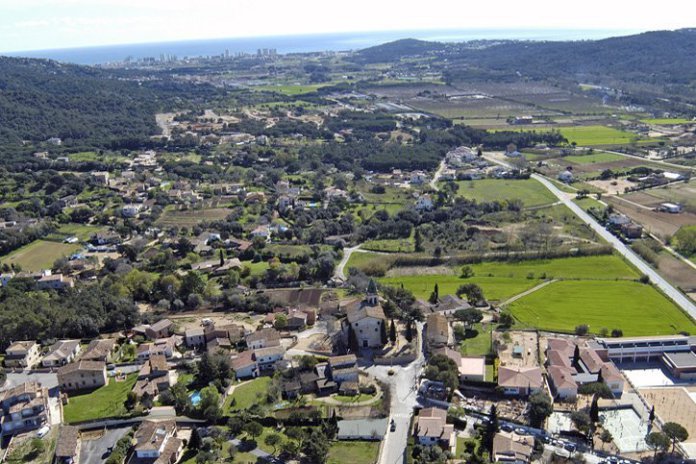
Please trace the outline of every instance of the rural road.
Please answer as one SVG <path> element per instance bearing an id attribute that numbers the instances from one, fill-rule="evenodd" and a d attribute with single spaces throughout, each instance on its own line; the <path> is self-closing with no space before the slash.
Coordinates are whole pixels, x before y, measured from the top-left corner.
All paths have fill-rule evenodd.
<path id="1" fill-rule="evenodd" d="M 521 298 L 539 290 L 544 287 L 550 284 L 559 281 L 556 279 L 551 279 L 553 280 L 548 280 L 541 283 L 521 293 L 514 296 L 499 304 L 499 307 L 503 307 Z"/>
<path id="2" fill-rule="evenodd" d="M 343 249 L 343 256 L 341 260 L 335 269 L 334 273 L 334 277 L 344 280 L 347 278 L 344 272 L 345 267 L 351 256 L 353 252 L 357 251 L 361 246 L 363 244 L 359 244 L 353 247 Z"/>
<path id="3" fill-rule="evenodd" d="M 436 191 L 440 190 L 437 186 L 437 182 L 441 176 L 443 171 L 446 167 L 446 162 L 445 158 L 443 158 L 434 174 L 432 179 L 429 184 L 432 189 Z"/>
<path id="4" fill-rule="evenodd" d="M 653 284 L 657 287 L 693 318 L 696 319 L 696 305 L 663 278 L 651 267 L 629 248 L 616 237 L 599 224 L 587 213 L 570 199 L 550 181 L 539 175 L 533 173 L 532 177 L 541 183 L 582 220 L 610 244 L 642 273 L 648 276 Z"/>

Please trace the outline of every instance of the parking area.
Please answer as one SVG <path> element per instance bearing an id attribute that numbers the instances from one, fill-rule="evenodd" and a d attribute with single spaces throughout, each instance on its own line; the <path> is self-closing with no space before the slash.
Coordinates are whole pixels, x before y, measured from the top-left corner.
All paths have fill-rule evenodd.
<path id="1" fill-rule="evenodd" d="M 29 373 L 29 371 L 15 372 L 7 372 L 7 380 L 4 386 L 4 389 L 9 389 L 26 382 L 37 381 L 43 386 L 51 390 L 58 386 L 57 376 L 55 372 L 52 373 L 48 372 L 38 372 Z"/>
<path id="2" fill-rule="evenodd" d="M 130 430 L 130 426 L 124 427 L 112 428 L 100 431 L 87 432 L 82 434 L 80 454 L 80 462 L 83 464 L 101 464 L 105 462 L 109 455 L 108 450 L 114 446 L 118 440 L 126 434 Z"/>

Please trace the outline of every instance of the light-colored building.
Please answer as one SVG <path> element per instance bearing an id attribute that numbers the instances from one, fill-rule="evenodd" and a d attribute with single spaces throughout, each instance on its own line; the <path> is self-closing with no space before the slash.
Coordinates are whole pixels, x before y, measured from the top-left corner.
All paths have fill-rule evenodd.
<path id="1" fill-rule="evenodd" d="M 40 345 L 34 341 L 19 341 L 13 343 L 6 349 L 4 363 L 7 368 L 24 368 L 36 365 L 40 359 Z"/>
<path id="2" fill-rule="evenodd" d="M 281 345 L 277 346 L 272 346 L 258 349 L 254 350 L 254 356 L 259 369 L 260 370 L 266 370 L 271 369 L 276 362 L 282 359 L 285 353 L 285 348 Z"/>
<path id="3" fill-rule="evenodd" d="M 382 307 L 379 302 L 378 298 L 376 285 L 373 280 L 370 280 L 365 299 L 349 306 L 346 310 L 347 317 L 344 325 L 350 344 L 350 338 L 354 336 L 358 348 L 381 348 L 384 344 L 386 337 L 386 318 Z"/>
<path id="4" fill-rule="evenodd" d="M 234 372 L 237 379 L 256 378 L 259 374 L 258 366 L 255 359 L 253 351 L 249 350 L 240 353 L 235 357 L 231 359 L 230 365 Z"/>
<path id="5" fill-rule="evenodd" d="M 449 449 L 453 446 L 456 439 L 454 432 L 454 425 L 446 423 L 447 411 L 439 408 L 425 408 L 420 411 L 416 419 L 414 430 L 414 434 L 418 443 L 425 446 L 439 445 Z"/>
<path id="6" fill-rule="evenodd" d="M 106 366 L 105 362 L 100 361 L 80 360 L 60 367 L 57 371 L 57 375 L 58 383 L 62 391 L 68 391 L 97 388 L 106 385 L 107 381 Z"/>
<path id="7" fill-rule="evenodd" d="M 527 396 L 544 388 L 544 382 L 541 369 L 536 367 L 500 366 L 498 370 L 498 385 L 502 388 L 505 395 L 514 396 Z"/>
<path id="8" fill-rule="evenodd" d="M 62 274 L 53 274 L 51 275 L 45 275 L 37 280 L 37 288 L 40 290 L 61 290 L 74 287 L 74 280 L 70 277 L 65 276 Z"/>
<path id="9" fill-rule="evenodd" d="M 534 441 L 532 436 L 520 435 L 510 432 L 499 432 L 494 436 L 493 445 L 493 462 L 516 463 L 526 463 L 530 462 L 533 451 L 533 447 Z"/>
<path id="10" fill-rule="evenodd" d="M 2 411 L 0 418 L 1 429 L 3 434 L 13 434 L 19 432 L 36 429 L 47 423 L 50 423 L 50 410 L 48 406 L 48 400 L 49 396 L 47 388 L 43 387 L 37 382 L 26 382 L 8 390 L 0 394 L 0 407 Z"/>
<path id="11" fill-rule="evenodd" d="M 64 341 L 60 341 L 51 346 L 48 353 L 43 358 L 41 362 L 42 366 L 47 367 L 58 367 L 69 363 L 75 360 L 81 349 L 80 340 L 65 340 Z"/>
<path id="12" fill-rule="evenodd" d="M 92 340 L 89 344 L 80 358 L 81 360 L 102 361 L 108 363 L 112 362 L 117 345 L 117 339 L 99 339 L 97 340 Z"/>
<path id="13" fill-rule="evenodd" d="M 246 336 L 246 342 L 249 349 L 253 350 L 280 345 L 280 335 L 277 330 L 270 328 L 263 328 Z"/>
<path id="14" fill-rule="evenodd" d="M 155 459 L 154 464 L 167 464 L 174 463 L 178 460 L 180 453 L 183 448 L 183 442 L 176 437 L 177 428 L 175 420 L 162 420 L 158 421 L 150 420 L 145 420 L 140 425 L 134 436 L 136 443 L 134 448 L 135 456 L 139 459 Z"/>

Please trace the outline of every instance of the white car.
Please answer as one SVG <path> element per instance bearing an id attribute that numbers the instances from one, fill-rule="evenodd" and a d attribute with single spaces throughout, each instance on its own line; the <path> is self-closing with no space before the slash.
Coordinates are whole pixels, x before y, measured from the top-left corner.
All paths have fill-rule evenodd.
<path id="1" fill-rule="evenodd" d="M 42 438 L 47 435 L 50 430 L 50 428 L 48 425 L 44 425 L 39 429 L 37 430 L 36 435 L 38 438 Z"/>

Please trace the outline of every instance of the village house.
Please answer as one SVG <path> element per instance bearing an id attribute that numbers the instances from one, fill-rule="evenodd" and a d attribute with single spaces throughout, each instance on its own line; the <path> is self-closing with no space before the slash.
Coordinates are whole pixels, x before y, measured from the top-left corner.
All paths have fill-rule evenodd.
<path id="1" fill-rule="evenodd" d="M 177 428 L 176 423 L 173 419 L 159 421 L 145 420 L 141 423 L 135 434 L 134 438 L 136 442 L 134 449 L 134 453 L 137 458 L 143 462 L 151 462 L 154 464 L 167 464 L 174 463 L 178 460 L 183 447 L 183 441 L 176 437 Z"/>
<path id="2" fill-rule="evenodd" d="M 498 370 L 498 386 L 502 388 L 505 395 L 523 397 L 531 394 L 544 388 L 544 382 L 541 369 L 538 367 L 526 367 L 500 366 Z"/>
<path id="3" fill-rule="evenodd" d="M 281 345 L 276 346 L 271 346 L 254 350 L 254 358 L 258 366 L 259 371 L 270 370 L 276 362 L 282 359 L 285 353 L 285 348 Z"/>
<path id="4" fill-rule="evenodd" d="M 82 360 L 101 361 L 109 363 L 113 361 L 114 357 L 114 353 L 117 347 L 117 339 L 98 339 L 91 341 L 80 358 Z"/>
<path id="5" fill-rule="evenodd" d="M 65 276 L 59 273 L 60 274 L 45 275 L 37 280 L 37 288 L 40 290 L 61 290 L 74 287 L 74 280 L 70 277 Z"/>
<path id="6" fill-rule="evenodd" d="M 169 337 L 171 334 L 171 330 L 174 324 L 168 319 L 163 319 L 145 328 L 145 332 L 150 339 L 157 339 Z"/>
<path id="7" fill-rule="evenodd" d="M 246 336 L 246 340 L 247 346 L 250 350 L 254 350 L 274 346 L 280 346 L 280 335 L 277 330 L 270 328 L 263 328 Z"/>
<path id="8" fill-rule="evenodd" d="M 347 317 L 344 323 L 344 331 L 347 335 L 349 346 L 354 342 L 358 349 L 363 348 L 382 348 L 386 341 L 386 318 L 382 307 L 378 300 L 377 289 L 374 280 L 370 280 L 367 290 L 366 296 L 362 301 L 354 302 L 345 309 Z"/>
<path id="9" fill-rule="evenodd" d="M 59 341 L 50 347 L 49 351 L 43 358 L 41 362 L 43 367 L 58 367 L 69 363 L 75 360 L 81 349 L 80 340 L 65 340 L 63 341 Z"/>
<path id="10" fill-rule="evenodd" d="M 495 434 L 493 442 L 493 458 L 494 462 L 512 463 L 530 463 L 533 451 L 533 446 L 534 442 L 533 437 L 525 435 L 518 435 L 512 432 L 501 432 Z"/>
<path id="11" fill-rule="evenodd" d="M 418 211 L 431 211 L 434 207 L 433 202 L 431 196 L 428 194 L 424 194 L 419 196 L 416 202 L 415 207 Z"/>
<path id="12" fill-rule="evenodd" d="M 0 418 L 1 429 L 3 434 L 12 434 L 23 431 L 36 429 L 49 422 L 50 414 L 48 403 L 49 394 L 47 388 L 43 387 L 37 382 L 25 382 L 0 394 L 0 407 L 2 411 Z"/>
<path id="13" fill-rule="evenodd" d="M 328 362 L 328 370 L 332 380 L 338 384 L 345 382 L 359 382 L 359 372 L 357 368 L 357 357 L 353 354 L 348 354 L 346 355 L 329 357 Z"/>
<path id="14" fill-rule="evenodd" d="M 60 428 L 58 438 L 56 442 L 55 456 L 57 464 L 77 464 L 79 459 L 80 451 L 79 429 L 77 427 L 68 425 L 61 425 Z"/>
<path id="15" fill-rule="evenodd" d="M 486 364 L 485 366 L 485 357 L 464 357 L 457 351 L 447 347 L 437 349 L 433 350 L 433 355 L 443 355 L 449 358 L 457 365 L 459 373 L 460 381 L 464 382 L 468 381 L 479 382 L 483 382 L 485 379 Z"/>
<path id="16" fill-rule="evenodd" d="M 231 359 L 230 365 L 234 372 L 237 379 L 256 378 L 259 374 L 258 366 L 255 359 L 253 351 L 249 350 L 239 353 L 238 355 Z"/>
<path id="17" fill-rule="evenodd" d="M 450 328 L 446 316 L 438 313 L 427 315 L 426 332 L 426 343 L 430 350 L 443 347 L 447 345 L 450 337 Z"/>
<path id="18" fill-rule="evenodd" d="M 151 398 L 155 398 L 163 391 L 169 389 L 172 384 L 172 374 L 170 370 L 165 357 L 161 355 L 154 355 L 142 365 L 138 374 L 138 378 L 132 390 L 138 398 L 142 398 L 146 393 Z"/>
<path id="19" fill-rule="evenodd" d="M 57 372 L 58 383 L 62 391 L 67 391 L 98 388 L 107 384 L 106 364 L 102 361 L 81 360 L 60 367 Z"/>
<path id="20" fill-rule="evenodd" d="M 448 450 L 454 445 L 456 438 L 454 431 L 454 425 L 446 423 L 447 411 L 443 409 L 431 407 L 422 409 L 417 416 L 414 428 L 414 434 L 418 443 L 425 446 L 439 445 Z"/>
<path id="21" fill-rule="evenodd" d="M 34 341 L 19 341 L 11 344 L 5 351 L 4 365 L 9 368 L 22 368 L 31 367 L 37 364 L 41 358 L 40 349 L 40 345 Z"/>

